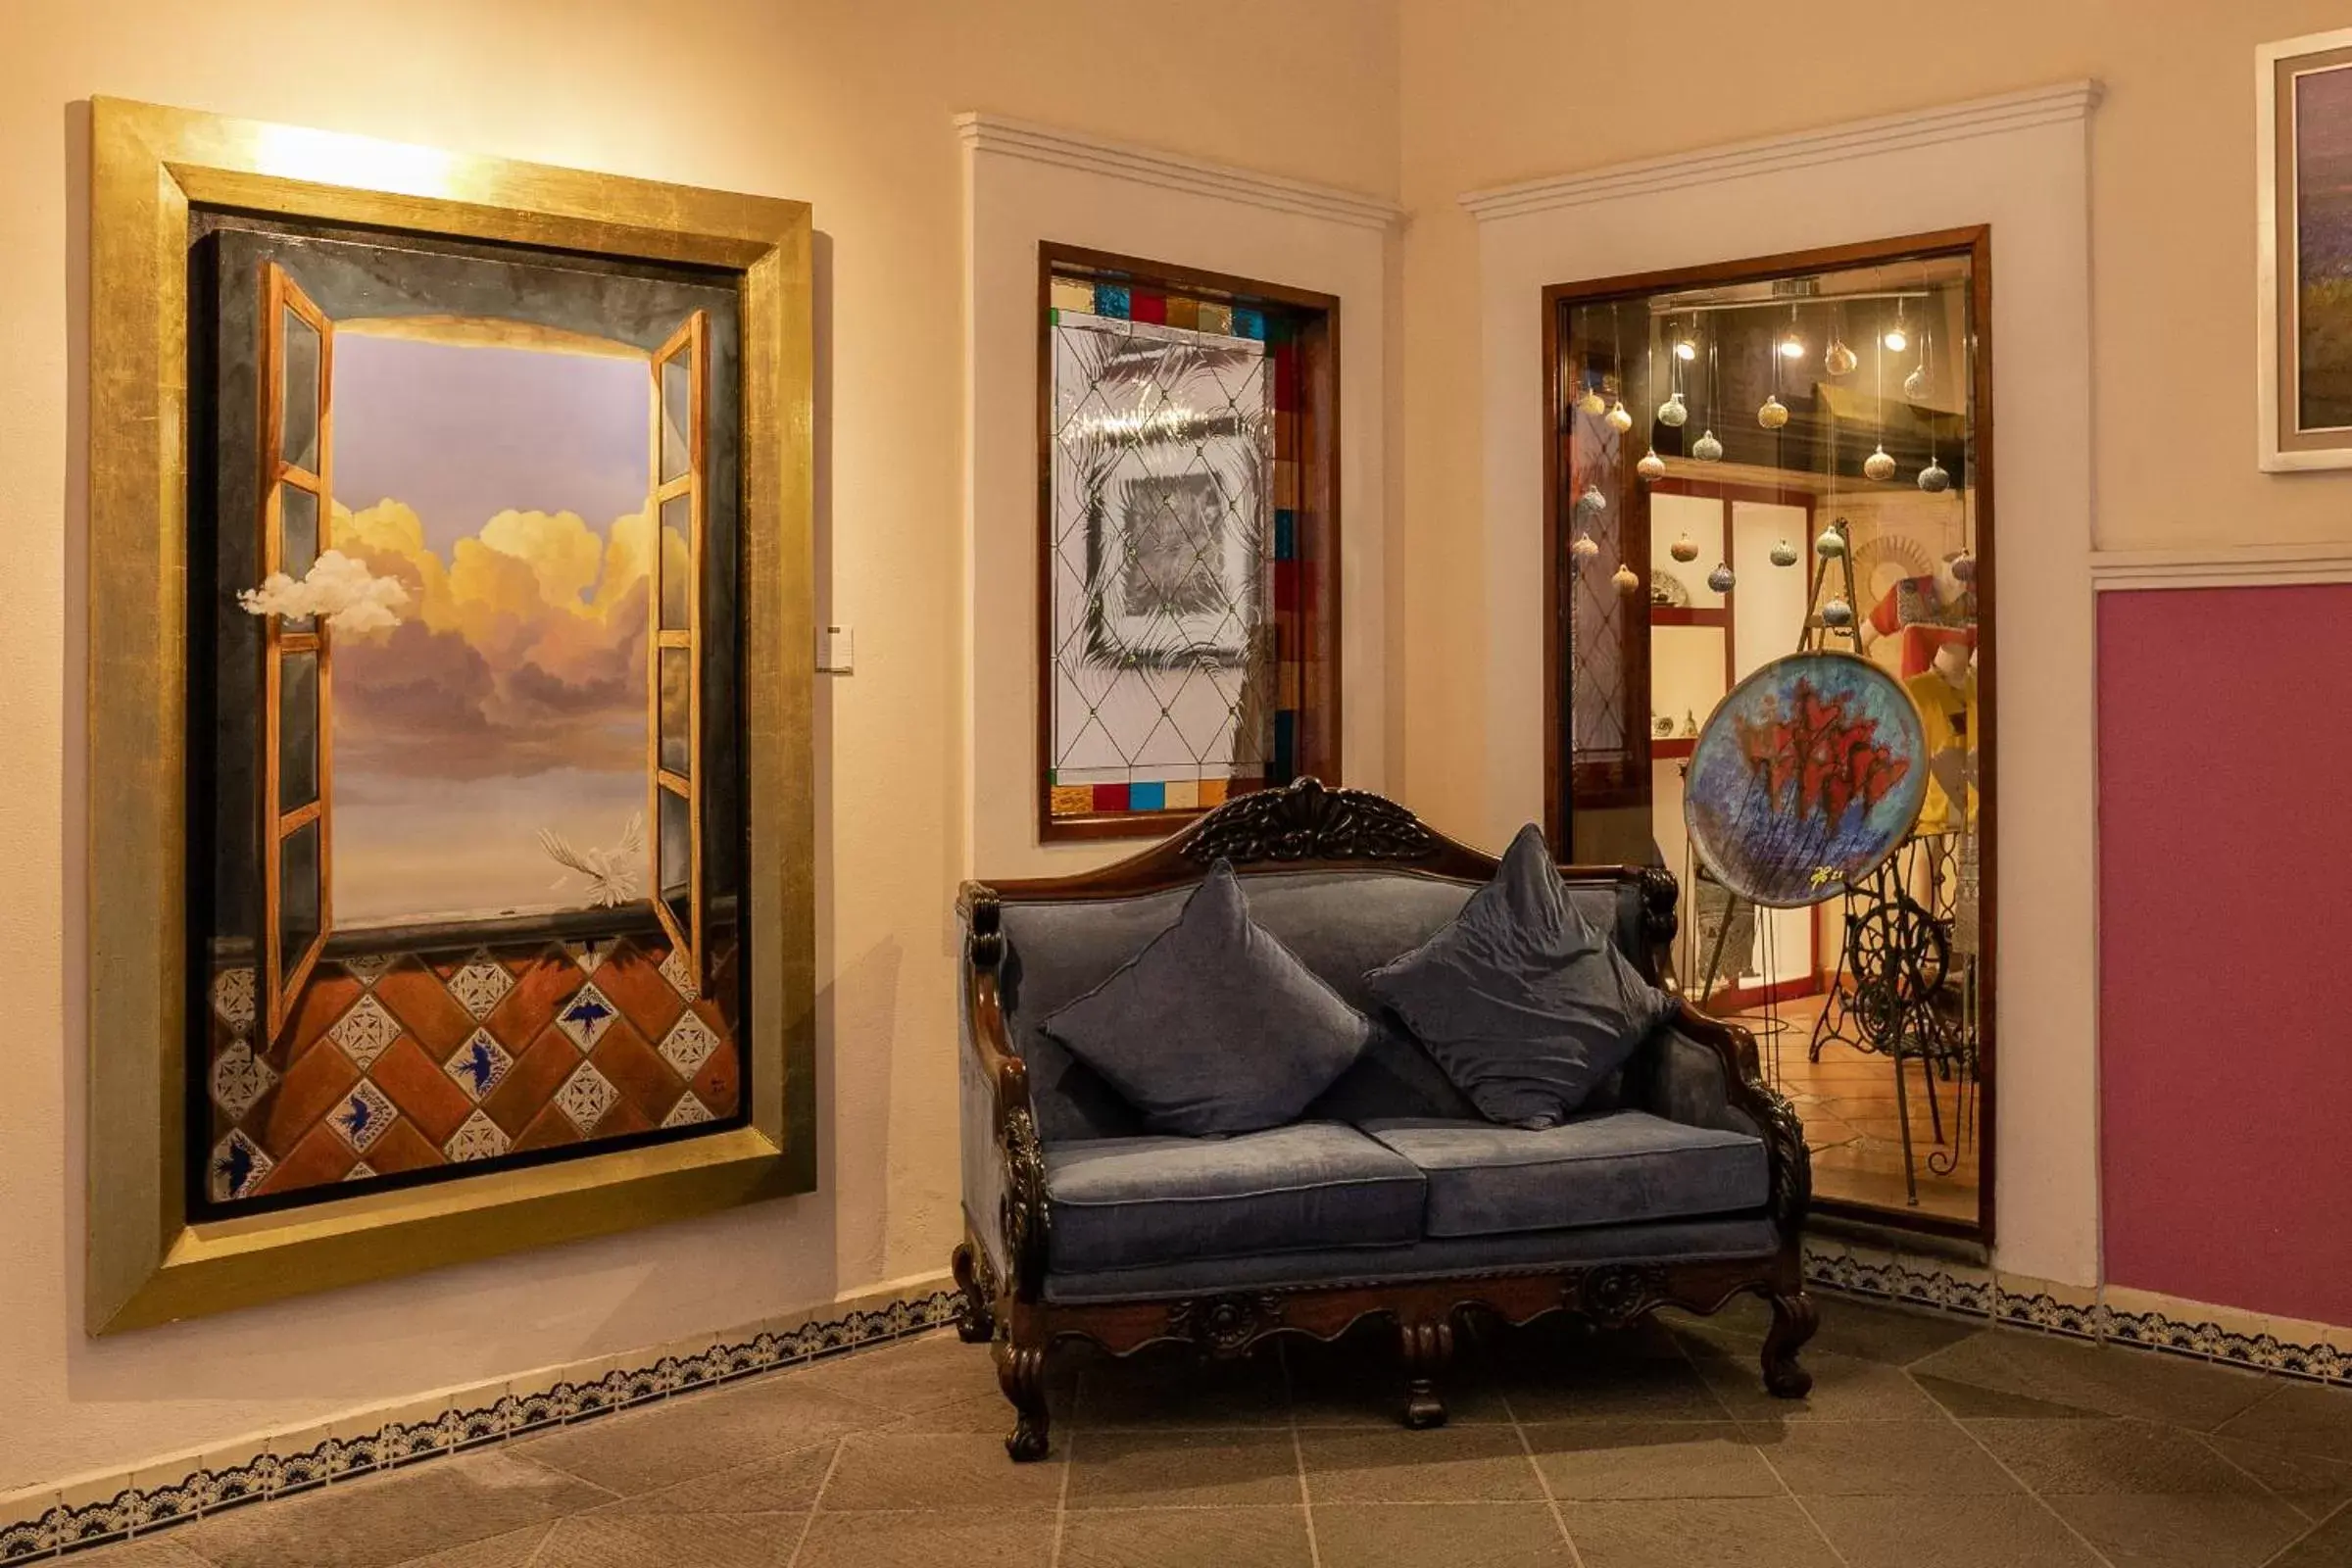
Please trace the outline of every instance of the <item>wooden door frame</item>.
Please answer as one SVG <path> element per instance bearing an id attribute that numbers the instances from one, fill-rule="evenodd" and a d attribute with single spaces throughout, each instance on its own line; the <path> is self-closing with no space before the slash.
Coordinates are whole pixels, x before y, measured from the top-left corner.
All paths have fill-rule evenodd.
<path id="1" fill-rule="evenodd" d="M 1572 520 L 1558 449 L 1565 412 L 1560 322 L 1567 308 L 1696 287 L 1764 281 L 1777 276 L 1961 255 L 1969 257 L 1971 423 L 1967 480 L 1975 514 L 1973 549 L 1978 605 L 1979 889 L 1979 1213 L 1974 1223 L 1817 1196 L 1813 1210 L 1819 1213 L 1991 1245 L 1995 1244 L 1997 956 L 1997 653 L 1991 225 L 1986 223 L 1836 246 L 1547 285 L 1542 291 L 1541 427 L 1544 433 L 1543 475 L 1544 694 L 1544 822 L 1552 843 L 1562 844 L 1568 824 L 1563 792 L 1568 781 L 1560 742 L 1563 719 L 1560 571 L 1566 556 L 1562 531 Z M 1647 725 L 1638 738 L 1646 764 Z"/>

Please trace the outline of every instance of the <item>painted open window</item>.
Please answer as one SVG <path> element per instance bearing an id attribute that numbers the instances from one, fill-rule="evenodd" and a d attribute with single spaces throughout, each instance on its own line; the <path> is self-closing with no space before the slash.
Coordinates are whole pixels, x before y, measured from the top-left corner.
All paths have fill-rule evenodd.
<path id="1" fill-rule="evenodd" d="M 197 248 L 214 313 L 200 349 L 205 451 L 224 454 L 200 495 L 212 613 L 196 627 L 215 678 L 193 697 L 190 737 L 215 823 L 192 879 L 205 897 L 191 1185 L 198 1205 L 228 1212 L 739 1124 L 746 1108 L 738 932 L 744 804 L 738 591 L 738 287 L 681 270 L 476 253 L 373 234 L 251 229 L 221 218 Z"/>
<path id="2" fill-rule="evenodd" d="M 1309 774 L 1337 783 L 1340 752 L 1338 413 L 1338 301 L 1328 296 L 1048 244 L 1041 251 L 1039 818 L 1042 839 L 1161 835 L 1231 796 Z"/>

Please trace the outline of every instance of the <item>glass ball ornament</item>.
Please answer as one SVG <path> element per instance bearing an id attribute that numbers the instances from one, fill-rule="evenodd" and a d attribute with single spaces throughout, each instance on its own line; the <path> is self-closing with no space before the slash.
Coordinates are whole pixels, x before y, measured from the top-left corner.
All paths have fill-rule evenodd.
<path id="1" fill-rule="evenodd" d="M 1919 489 L 1930 494 L 1942 493 L 1950 487 L 1951 479 L 1947 470 L 1932 458 L 1930 464 L 1921 469 L 1916 480 Z"/>
<path id="2" fill-rule="evenodd" d="M 1769 395 L 1757 412 L 1758 423 L 1767 430 L 1780 430 L 1789 421 L 1789 410 L 1774 395 Z"/>
<path id="3" fill-rule="evenodd" d="M 1907 401 L 1916 404 L 1925 402 L 1931 393 L 1932 387 L 1924 367 L 1917 367 L 1909 373 L 1902 384 L 1902 392 Z"/>
<path id="4" fill-rule="evenodd" d="M 1645 452 L 1644 456 L 1637 462 L 1636 467 L 1638 474 L 1645 481 L 1655 481 L 1666 473 L 1666 464 L 1655 452 L 1653 447 Z"/>
<path id="5" fill-rule="evenodd" d="M 1659 406 L 1655 413 L 1656 421 L 1674 429 L 1683 426 L 1688 419 L 1688 410 L 1680 392 L 1673 392 Z"/>
<path id="6" fill-rule="evenodd" d="M 1784 539 L 1776 542 L 1771 548 L 1769 556 L 1772 564 L 1778 567 L 1787 567 L 1794 565 L 1798 559 L 1798 553 L 1795 548 L 1789 541 Z"/>
<path id="7" fill-rule="evenodd" d="M 1691 456 L 1699 462 L 1717 462 L 1724 456 L 1723 444 L 1707 428 L 1691 447 Z"/>
<path id="8" fill-rule="evenodd" d="M 1606 511 L 1607 501 L 1594 483 L 1590 480 L 1575 502 L 1575 511 L 1581 516 L 1594 516 Z"/>
<path id="9" fill-rule="evenodd" d="M 1571 554 L 1580 564 L 1593 560 L 1599 552 L 1599 547 L 1588 532 L 1580 532 L 1570 547 Z"/>
<path id="10" fill-rule="evenodd" d="M 1719 563 L 1707 576 L 1707 584 L 1710 589 L 1719 594 L 1730 593 L 1736 585 L 1735 574 L 1727 563 Z"/>
<path id="11" fill-rule="evenodd" d="M 1955 580 L 1963 584 L 1972 584 L 1976 575 L 1976 564 L 1971 553 L 1963 551 L 1949 563 L 1951 572 Z"/>
<path id="12" fill-rule="evenodd" d="M 1858 357 L 1853 350 L 1841 341 L 1833 340 L 1824 354 L 1824 368 L 1826 373 L 1834 377 L 1850 373 L 1858 365 Z"/>
<path id="13" fill-rule="evenodd" d="M 1623 404 L 1622 400 L 1617 400 L 1611 404 L 1605 416 L 1605 423 L 1614 431 L 1621 434 L 1629 430 L 1633 423 L 1633 416 Z"/>
<path id="14" fill-rule="evenodd" d="M 1814 542 L 1815 553 L 1827 560 L 1833 560 L 1845 555 L 1847 546 L 1845 538 L 1835 526 L 1824 529 Z"/>
<path id="15" fill-rule="evenodd" d="M 1851 626 L 1855 618 L 1852 607 L 1843 597 L 1839 596 L 1829 599 L 1824 603 L 1821 612 L 1824 625 L 1834 629 L 1842 629 Z"/>
<path id="16" fill-rule="evenodd" d="M 1622 564 L 1612 575 L 1611 582 L 1620 594 L 1630 595 L 1636 592 L 1640 585 L 1639 578 L 1630 565 Z"/>
<path id="17" fill-rule="evenodd" d="M 1576 405 L 1579 412 L 1591 416 L 1599 417 L 1605 414 L 1606 404 L 1600 392 L 1595 388 L 1588 388 L 1580 398 Z"/>
<path id="18" fill-rule="evenodd" d="M 1895 460 L 1880 445 L 1863 463 L 1862 467 L 1864 475 L 1874 481 L 1884 481 L 1892 477 L 1896 466 Z"/>
<path id="19" fill-rule="evenodd" d="M 1690 563 L 1697 558 L 1698 550 L 1694 541 L 1686 533 L 1674 540 L 1669 549 L 1670 557 L 1680 563 Z"/>

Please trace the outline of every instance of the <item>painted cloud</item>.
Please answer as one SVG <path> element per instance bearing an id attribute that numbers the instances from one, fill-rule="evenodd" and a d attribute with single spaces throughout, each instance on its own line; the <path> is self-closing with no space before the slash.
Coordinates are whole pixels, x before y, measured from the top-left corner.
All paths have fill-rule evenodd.
<path id="1" fill-rule="evenodd" d="M 408 601 L 408 591 L 398 579 L 375 576 L 366 563 L 331 549 L 321 554 L 299 583 L 283 571 L 270 573 L 258 588 L 239 592 L 239 605 L 251 614 L 289 617 L 322 616 L 337 632 L 358 633 L 389 629 L 399 621 L 394 612 Z"/>

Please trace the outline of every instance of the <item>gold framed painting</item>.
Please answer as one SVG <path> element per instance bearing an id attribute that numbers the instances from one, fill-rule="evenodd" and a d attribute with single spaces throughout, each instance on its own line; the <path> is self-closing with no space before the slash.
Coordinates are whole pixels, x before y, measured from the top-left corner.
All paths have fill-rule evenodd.
<path id="1" fill-rule="evenodd" d="M 91 105 L 89 1329 L 102 1333 L 714 1209 L 813 1187 L 809 212 L 806 206 L 99 99 Z"/>
<path id="2" fill-rule="evenodd" d="M 2352 28 L 2265 44 L 2257 52 L 2260 466 L 2275 471 L 2352 466 Z"/>

